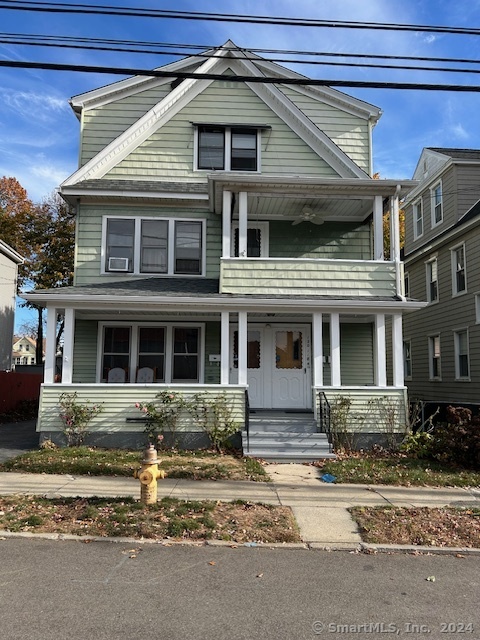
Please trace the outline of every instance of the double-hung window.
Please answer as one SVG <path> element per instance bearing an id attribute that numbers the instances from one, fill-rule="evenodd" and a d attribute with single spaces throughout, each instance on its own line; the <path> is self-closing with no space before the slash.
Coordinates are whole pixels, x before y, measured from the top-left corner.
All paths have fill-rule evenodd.
<path id="1" fill-rule="evenodd" d="M 429 354 L 429 378 L 432 380 L 437 380 L 441 379 L 441 360 L 440 339 L 440 335 L 433 335 L 428 338 Z"/>
<path id="2" fill-rule="evenodd" d="M 165 275 L 204 275 L 204 245 L 205 225 L 204 221 L 177 219 L 145 218 L 135 218 L 107 218 L 104 227 L 104 272 L 109 273 L 122 272 L 138 274 Z"/>
<path id="3" fill-rule="evenodd" d="M 418 199 L 413 205 L 414 234 L 414 239 L 420 238 L 423 234 L 423 206 L 422 199 Z"/>
<path id="4" fill-rule="evenodd" d="M 200 170 L 247 171 L 259 171 L 259 142 L 260 130 L 256 128 L 199 125 L 197 131 L 196 168 Z"/>
<path id="5" fill-rule="evenodd" d="M 432 187 L 431 192 L 431 210 L 432 216 L 431 221 L 432 227 L 434 227 L 442 222 L 443 218 L 443 205 L 442 186 L 441 181 Z"/>
<path id="6" fill-rule="evenodd" d="M 403 343 L 403 351 L 404 371 L 404 375 L 405 379 L 411 379 L 412 375 L 412 368 L 411 345 L 411 341 L 406 339 Z"/>
<path id="7" fill-rule="evenodd" d="M 436 258 L 429 260 L 426 264 L 427 302 L 435 302 L 439 300 L 438 291 L 438 262 Z"/>
<path id="8" fill-rule="evenodd" d="M 452 289 L 453 295 L 455 295 L 466 292 L 466 272 L 465 249 L 465 245 L 463 244 L 451 250 L 452 270 Z"/>
<path id="9" fill-rule="evenodd" d="M 468 380 L 470 376 L 469 357 L 469 343 L 468 330 L 466 329 L 454 331 L 455 366 L 455 377 L 459 380 Z"/>

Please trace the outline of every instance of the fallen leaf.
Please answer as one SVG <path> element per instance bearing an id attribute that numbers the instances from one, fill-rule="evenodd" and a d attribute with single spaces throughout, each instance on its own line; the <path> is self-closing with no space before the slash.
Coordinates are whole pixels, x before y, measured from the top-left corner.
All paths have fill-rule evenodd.
<path id="1" fill-rule="evenodd" d="M 214 561 L 210 561 L 208 564 L 212 566 L 216 565 L 216 562 Z"/>
<path id="2" fill-rule="evenodd" d="M 256 578 L 257 577 L 258 578 L 262 578 L 264 574 L 263 573 L 257 574 Z"/>
<path id="3" fill-rule="evenodd" d="M 458 553 L 454 555 L 456 556 L 454 557 L 459 558 L 466 558 L 466 556 L 462 554 Z"/>

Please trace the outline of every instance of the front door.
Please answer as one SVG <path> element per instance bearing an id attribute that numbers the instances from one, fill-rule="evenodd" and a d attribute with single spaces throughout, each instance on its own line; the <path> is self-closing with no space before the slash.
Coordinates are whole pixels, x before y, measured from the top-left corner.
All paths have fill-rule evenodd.
<path id="1" fill-rule="evenodd" d="M 277 409 L 311 409 L 311 350 L 310 327 L 306 325 L 259 325 L 250 323 L 247 334 L 247 376 L 250 406 L 254 408 Z M 238 382 L 238 330 L 234 327 L 231 336 L 231 345 L 232 363 L 230 379 L 232 383 Z"/>

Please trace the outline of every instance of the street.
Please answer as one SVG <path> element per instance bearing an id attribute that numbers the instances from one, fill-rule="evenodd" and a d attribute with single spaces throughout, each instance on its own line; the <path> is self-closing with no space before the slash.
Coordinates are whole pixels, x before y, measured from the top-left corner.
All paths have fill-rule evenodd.
<path id="1" fill-rule="evenodd" d="M 390 634 L 413 638 L 480 638 L 480 557 L 389 554 L 368 555 L 339 552 L 254 548 L 160 546 L 155 544 L 57 541 L 7 538 L 0 541 L 1 640 L 111 640 L 121 638 L 146 638 L 232 640 L 259 638 L 266 640 L 329 638 L 380 638 Z"/>

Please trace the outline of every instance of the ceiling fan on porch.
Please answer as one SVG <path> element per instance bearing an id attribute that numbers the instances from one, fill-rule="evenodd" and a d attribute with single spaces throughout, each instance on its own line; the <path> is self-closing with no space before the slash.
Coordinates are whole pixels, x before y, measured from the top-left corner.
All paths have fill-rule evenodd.
<path id="1" fill-rule="evenodd" d="M 295 226 L 303 222 L 310 222 L 317 225 L 322 225 L 325 221 L 325 213 L 321 212 L 316 212 L 308 206 L 304 206 L 298 218 L 292 222 L 292 226 Z"/>

